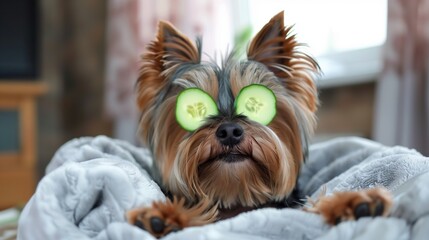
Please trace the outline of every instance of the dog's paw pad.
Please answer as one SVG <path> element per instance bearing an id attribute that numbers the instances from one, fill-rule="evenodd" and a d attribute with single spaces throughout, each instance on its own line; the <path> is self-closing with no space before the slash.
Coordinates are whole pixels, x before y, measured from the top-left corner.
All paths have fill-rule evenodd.
<path id="1" fill-rule="evenodd" d="M 159 234 L 159 233 L 163 233 L 165 229 L 165 225 L 164 220 L 158 217 L 152 217 L 150 220 L 150 224 L 152 231 Z"/>
<path id="2" fill-rule="evenodd" d="M 384 203 L 381 201 L 377 201 L 375 206 L 374 215 L 377 216 L 381 216 L 384 212 L 385 206 L 384 208 Z"/>
<path id="3" fill-rule="evenodd" d="M 357 205 L 354 210 L 354 215 L 356 219 L 363 217 L 371 216 L 370 209 L 370 207 L 368 203 L 364 202 Z"/>
<path id="4" fill-rule="evenodd" d="M 361 190 L 363 191 L 337 192 L 330 196 L 324 196 L 319 198 L 310 211 L 321 214 L 329 224 L 336 225 L 342 222 L 352 220 L 356 220 L 363 217 L 368 217 L 387 216 L 392 204 L 392 197 L 388 191 L 382 188 L 373 188 L 375 189 Z"/>

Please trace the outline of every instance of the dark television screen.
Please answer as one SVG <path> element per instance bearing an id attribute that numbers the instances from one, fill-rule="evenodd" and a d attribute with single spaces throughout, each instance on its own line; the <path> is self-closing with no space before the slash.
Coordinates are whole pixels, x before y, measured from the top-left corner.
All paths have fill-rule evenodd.
<path id="1" fill-rule="evenodd" d="M 38 9 L 37 0 L 0 0 L 0 80 L 23 79 L 29 80 L 37 78 L 37 43 Z"/>

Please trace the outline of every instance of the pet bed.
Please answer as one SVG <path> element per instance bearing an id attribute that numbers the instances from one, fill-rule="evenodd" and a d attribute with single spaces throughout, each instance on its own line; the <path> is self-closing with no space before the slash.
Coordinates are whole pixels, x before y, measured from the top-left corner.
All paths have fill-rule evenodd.
<path id="1" fill-rule="evenodd" d="M 371 141 L 359 138 L 340 138 L 311 146 L 309 159 L 303 167 L 298 181 L 301 191 L 315 199 L 325 187 L 328 195 L 335 191 L 355 190 L 377 186 L 384 186 L 394 194 L 394 204 L 391 216 L 387 218 L 362 218 L 357 221 L 344 222 L 334 227 L 325 224 L 321 216 L 296 209 L 260 209 L 238 215 L 237 217 L 200 227 L 187 228 L 182 231 L 167 235 L 164 239 L 246 239 L 328 239 L 332 240 L 357 239 L 426 239 L 429 234 L 429 158 L 423 156 L 416 151 L 401 147 L 387 147 Z M 46 169 L 46 175 L 40 182 L 35 193 L 22 212 L 18 227 L 18 239 L 94 239 L 98 240 L 107 239 L 155 239 L 146 232 L 125 222 L 124 212 L 134 207 L 150 205 L 153 200 L 166 199 L 154 179 L 152 159 L 146 149 L 134 147 L 125 142 L 102 136 L 93 138 L 85 137 L 70 141 L 59 149 Z"/>

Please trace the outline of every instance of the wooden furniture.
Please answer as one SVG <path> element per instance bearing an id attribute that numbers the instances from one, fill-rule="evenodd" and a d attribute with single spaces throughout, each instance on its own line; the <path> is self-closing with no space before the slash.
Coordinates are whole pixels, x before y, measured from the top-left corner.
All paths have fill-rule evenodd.
<path id="1" fill-rule="evenodd" d="M 2 80 L 0 83 L 0 209 L 25 203 L 30 197 L 34 191 L 36 178 L 35 173 L 37 149 L 36 139 L 37 129 L 36 97 L 46 92 L 46 86 L 39 82 L 34 81 L 30 82 L 7 82 Z"/>

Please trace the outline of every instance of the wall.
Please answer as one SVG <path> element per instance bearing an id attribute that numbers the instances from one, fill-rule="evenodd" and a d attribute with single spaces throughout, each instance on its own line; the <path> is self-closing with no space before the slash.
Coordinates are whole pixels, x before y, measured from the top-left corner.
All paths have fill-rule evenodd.
<path id="1" fill-rule="evenodd" d="M 323 89 L 320 90 L 320 95 L 321 106 L 317 114 L 318 118 L 318 127 L 316 131 L 315 142 L 339 136 L 350 136 L 350 135 L 368 138 L 372 138 L 373 118 L 374 106 L 375 82 L 370 83 Z"/>
<path id="2" fill-rule="evenodd" d="M 75 137 L 102 134 L 111 135 L 111 120 L 105 116 L 103 103 L 104 79 L 104 62 L 107 1 L 103 0 L 40 0 L 41 22 L 41 50 L 42 72 L 41 79 L 47 83 L 49 88 L 48 93 L 39 100 L 39 111 L 38 161 L 39 176 L 43 175 L 46 165 L 50 160 L 58 147 L 68 140 Z"/>

